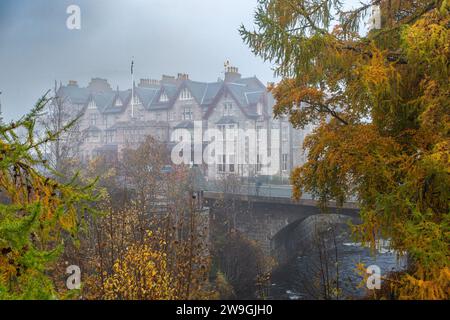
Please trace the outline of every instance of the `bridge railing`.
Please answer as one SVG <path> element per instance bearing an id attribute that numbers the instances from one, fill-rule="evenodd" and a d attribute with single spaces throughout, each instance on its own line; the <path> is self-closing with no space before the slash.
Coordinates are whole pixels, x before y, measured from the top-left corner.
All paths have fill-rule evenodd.
<path id="1" fill-rule="evenodd" d="M 206 185 L 205 191 L 223 193 L 229 193 L 233 194 L 255 196 L 275 198 L 292 198 L 292 185 L 281 185 L 263 184 L 259 186 L 254 183 L 243 183 L 238 186 L 234 186 L 233 188 L 227 188 L 220 184 L 220 182 L 213 181 L 209 181 Z M 301 199 L 313 200 L 312 194 L 304 193 Z"/>
<path id="2" fill-rule="evenodd" d="M 233 186 L 232 188 L 226 188 L 218 181 L 210 181 L 206 183 L 205 190 L 207 192 L 221 193 L 234 194 L 244 196 L 250 196 L 271 198 L 288 199 L 292 199 L 293 185 L 285 185 L 263 184 L 259 186 L 254 183 L 241 183 L 237 186 Z M 357 206 L 357 198 L 354 196 L 349 198 L 346 202 L 347 205 L 352 206 Z M 303 193 L 301 199 L 302 200 L 317 200 L 309 193 Z"/>

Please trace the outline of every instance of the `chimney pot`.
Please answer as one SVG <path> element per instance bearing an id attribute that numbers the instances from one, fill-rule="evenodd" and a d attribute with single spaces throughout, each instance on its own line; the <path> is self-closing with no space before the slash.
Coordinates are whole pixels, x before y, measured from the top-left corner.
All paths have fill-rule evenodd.
<path id="1" fill-rule="evenodd" d="M 225 82 L 231 82 L 236 81 L 241 79 L 241 75 L 238 71 L 238 69 L 237 67 L 229 66 L 226 68 L 225 77 Z"/>
<path id="2" fill-rule="evenodd" d="M 189 79 L 189 75 L 184 73 L 178 73 L 177 80 L 187 80 Z"/>

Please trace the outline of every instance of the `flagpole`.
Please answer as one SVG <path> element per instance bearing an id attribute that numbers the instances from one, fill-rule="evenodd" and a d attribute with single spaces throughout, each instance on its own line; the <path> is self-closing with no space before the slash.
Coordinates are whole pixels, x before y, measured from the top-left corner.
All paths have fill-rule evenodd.
<path id="1" fill-rule="evenodd" d="M 131 81 L 132 85 L 131 94 L 131 118 L 134 118 L 134 58 L 133 56 L 131 67 Z"/>

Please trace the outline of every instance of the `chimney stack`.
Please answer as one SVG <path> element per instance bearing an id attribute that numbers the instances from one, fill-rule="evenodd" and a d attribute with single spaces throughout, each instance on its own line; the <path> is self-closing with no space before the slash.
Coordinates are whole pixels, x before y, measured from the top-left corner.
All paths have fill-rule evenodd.
<path id="1" fill-rule="evenodd" d="M 68 85 L 69 86 L 74 86 L 78 87 L 78 85 L 77 81 L 73 80 L 69 80 Z"/>
<path id="2" fill-rule="evenodd" d="M 187 80 L 189 79 L 189 75 L 187 74 L 182 73 L 178 73 L 177 80 Z"/>
<path id="3" fill-rule="evenodd" d="M 152 79 L 146 78 L 144 79 L 140 79 L 139 85 L 137 86 L 142 87 L 147 87 L 156 86 L 160 84 L 160 81 L 155 79 Z"/>
<path id="4" fill-rule="evenodd" d="M 92 92 L 98 92 L 96 93 L 103 92 L 108 92 L 112 91 L 112 89 L 110 85 L 107 80 L 108 79 L 96 78 L 92 78 L 88 86 L 89 90 Z"/>
<path id="5" fill-rule="evenodd" d="M 161 82 L 171 83 L 175 83 L 176 81 L 175 77 L 174 76 L 162 75 L 162 79 Z"/>
<path id="6" fill-rule="evenodd" d="M 239 72 L 237 67 L 230 66 L 226 66 L 225 71 L 225 82 L 230 82 L 237 81 L 241 79 L 241 75 Z"/>

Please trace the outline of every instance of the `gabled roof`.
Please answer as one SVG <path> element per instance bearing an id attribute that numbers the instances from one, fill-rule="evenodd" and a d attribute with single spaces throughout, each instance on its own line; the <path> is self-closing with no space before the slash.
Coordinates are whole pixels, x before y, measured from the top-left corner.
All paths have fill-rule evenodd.
<path id="1" fill-rule="evenodd" d="M 86 88 L 81 88 L 75 85 L 69 85 L 65 86 L 62 86 L 58 91 L 58 95 L 63 98 L 68 98 L 74 104 L 85 104 L 89 98 L 90 94 L 89 90 Z"/>
<path id="2" fill-rule="evenodd" d="M 213 83 L 207 83 L 201 99 L 201 105 L 208 105 L 212 103 L 215 97 L 216 97 L 223 85 L 223 82 L 217 82 Z"/>
<path id="3" fill-rule="evenodd" d="M 95 102 L 96 106 L 101 113 L 115 101 L 115 94 L 112 92 L 102 92 L 100 93 L 91 94 L 90 97 L 89 101 L 93 100 Z"/>
<path id="4" fill-rule="evenodd" d="M 125 110 L 126 106 L 130 100 L 131 98 L 131 90 L 128 90 L 122 91 L 117 90 L 113 92 L 104 93 L 104 95 L 112 95 L 112 96 L 111 100 L 108 100 L 108 102 L 103 108 L 101 111 L 102 113 L 111 114 L 117 113 L 121 113 Z M 121 106 L 116 106 L 116 102 L 119 98 L 121 102 Z M 94 94 L 92 95 L 96 96 L 100 94 Z"/>
<path id="5" fill-rule="evenodd" d="M 136 87 L 135 90 L 135 94 L 138 96 L 144 107 L 148 109 L 155 99 L 156 96 L 158 96 L 160 90 L 159 88 L 145 87 Z"/>
<path id="6" fill-rule="evenodd" d="M 181 91 L 185 88 L 189 90 L 195 100 L 206 113 L 206 117 L 212 112 L 215 106 L 224 94 L 228 94 L 232 97 L 244 114 L 250 117 L 257 117 L 256 106 L 259 102 L 263 102 L 271 101 L 266 88 L 256 77 L 251 77 L 247 78 L 236 78 L 232 81 L 220 81 L 210 83 L 193 81 L 188 79 L 176 80 L 177 79 L 164 80 L 159 83 L 143 86 L 135 86 L 135 93 L 147 110 L 158 110 L 171 108 L 178 98 Z M 125 111 L 126 107 L 131 102 L 131 89 L 123 91 L 115 90 L 105 91 L 101 92 L 93 91 L 88 88 L 80 88 L 76 85 L 70 84 L 59 89 L 59 94 L 64 97 L 68 97 L 72 103 L 87 105 L 89 101 L 94 100 L 98 110 L 102 113 L 121 113 Z M 167 95 L 169 101 L 160 101 L 160 98 L 163 93 Z M 118 98 L 122 101 L 123 106 L 116 106 L 115 103 Z"/>

